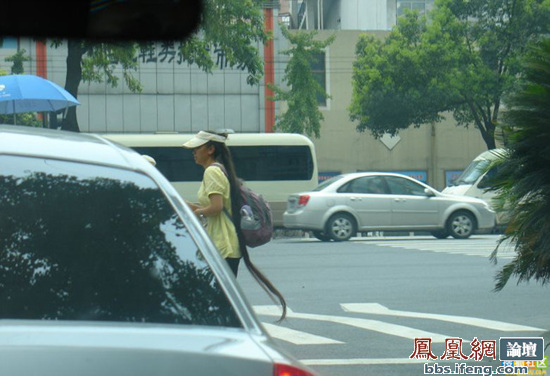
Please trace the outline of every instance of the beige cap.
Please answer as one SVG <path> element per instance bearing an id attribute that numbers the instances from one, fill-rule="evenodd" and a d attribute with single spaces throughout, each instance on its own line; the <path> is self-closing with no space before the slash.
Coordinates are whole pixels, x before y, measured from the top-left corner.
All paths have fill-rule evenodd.
<path id="1" fill-rule="evenodd" d="M 199 131 L 193 138 L 181 145 L 185 148 L 191 149 L 196 148 L 210 141 L 225 143 L 226 139 L 224 136 L 203 131 Z"/>

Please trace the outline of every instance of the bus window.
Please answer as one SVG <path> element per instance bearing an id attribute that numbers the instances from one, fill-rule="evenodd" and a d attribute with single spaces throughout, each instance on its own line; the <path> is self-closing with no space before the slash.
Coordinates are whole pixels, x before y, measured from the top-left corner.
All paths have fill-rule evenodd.
<path id="1" fill-rule="evenodd" d="M 306 146 L 231 146 L 230 148 L 235 164 L 237 175 L 245 181 L 261 181 L 306 180 L 311 180 L 313 176 L 313 164 L 311 150 Z"/>
<path id="2" fill-rule="evenodd" d="M 229 146 L 233 158 L 237 175 L 245 181 L 272 181 L 295 180 L 311 180 L 313 176 L 313 162 L 310 150 L 307 146 Z M 133 147 L 138 153 L 148 155 L 154 158 L 157 163 L 156 167 L 171 182 L 177 181 L 186 182 L 201 181 L 203 172 L 202 167 L 196 165 L 191 152 L 180 147 Z"/>
<path id="3" fill-rule="evenodd" d="M 148 155 L 155 159 L 156 163 L 156 168 L 171 182 L 177 181 L 186 182 L 194 182 L 202 180 L 203 172 L 203 168 L 195 163 L 192 152 L 181 147 L 164 147 L 151 146 L 147 147 L 132 147 L 137 153 Z"/>

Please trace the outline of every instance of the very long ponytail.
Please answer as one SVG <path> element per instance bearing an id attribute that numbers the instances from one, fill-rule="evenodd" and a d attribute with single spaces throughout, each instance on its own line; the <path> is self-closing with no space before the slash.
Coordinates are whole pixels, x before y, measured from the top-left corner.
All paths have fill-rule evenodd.
<path id="1" fill-rule="evenodd" d="M 241 254 L 245 264 L 250 273 L 274 302 L 278 301 L 282 308 L 282 313 L 278 321 L 282 321 L 286 316 L 287 306 L 284 297 L 265 275 L 252 263 L 244 238 L 240 225 L 241 221 L 241 215 L 240 210 L 242 206 L 242 198 L 240 194 L 240 186 L 241 182 L 236 175 L 234 164 L 231 155 L 230 151 L 224 143 L 211 141 L 210 144 L 214 145 L 215 149 L 214 157 L 225 167 L 227 173 L 230 186 L 230 190 L 232 215 L 232 219 L 237 232 Z M 219 134 L 226 137 L 228 134 Z"/>

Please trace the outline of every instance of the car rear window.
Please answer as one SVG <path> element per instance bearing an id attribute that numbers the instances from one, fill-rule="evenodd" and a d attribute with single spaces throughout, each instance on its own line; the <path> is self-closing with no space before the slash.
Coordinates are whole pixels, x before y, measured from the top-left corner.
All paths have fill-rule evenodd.
<path id="1" fill-rule="evenodd" d="M 341 175 L 337 175 L 321 183 L 315 188 L 312 191 L 318 192 L 323 190 L 334 183 L 335 182 L 343 178 L 345 176 Z"/>
<path id="2" fill-rule="evenodd" d="M 11 156 L 0 156 L 0 319 L 88 320 L 226 326 L 240 326 L 237 316 L 186 227 L 152 179 L 140 173 L 101 166 L 45 159 Z"/>

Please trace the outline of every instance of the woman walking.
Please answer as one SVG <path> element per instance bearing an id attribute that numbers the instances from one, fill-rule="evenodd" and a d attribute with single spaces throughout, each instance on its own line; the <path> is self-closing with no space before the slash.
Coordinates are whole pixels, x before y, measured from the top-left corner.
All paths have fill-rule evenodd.
<path id="1" fill-rule="evenodd" d="M 250 259 L 240 226 L 241 218 L 240 210 L 242 203 L 239 186 L 240 182 L 236 175 L 232 158 L 229 150 L 225 143 L 228 134 L 206 131 L 200 131 L 190 140 L 182 145 L 186 148 L 192 149 L 195 162 L 204 168 L 204 175 L 198 193 L 198 205 L 187 202 L 198 217 L 207 219 L 207 231 L 221 255 L 227 262 L 236 277 L 238 273 L 238 268 L 241 258 L 252 275 L 256 280 L 272 298 L 276 297 L 283 308 L 282 320 L 286 314 L 286 303 L 283 296 L 272 284 L 254 265 Z"/>

